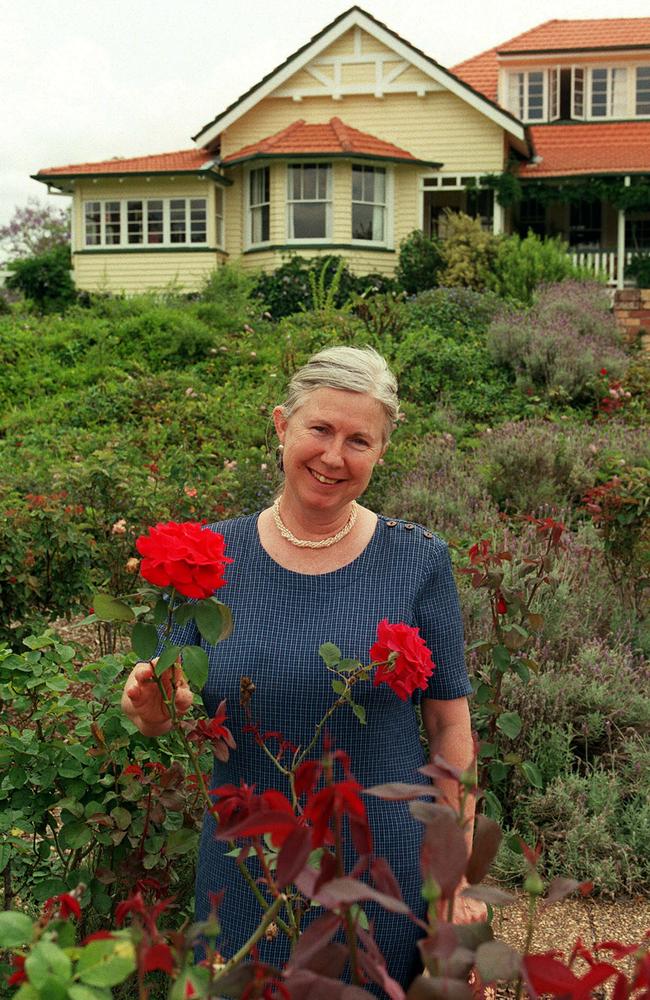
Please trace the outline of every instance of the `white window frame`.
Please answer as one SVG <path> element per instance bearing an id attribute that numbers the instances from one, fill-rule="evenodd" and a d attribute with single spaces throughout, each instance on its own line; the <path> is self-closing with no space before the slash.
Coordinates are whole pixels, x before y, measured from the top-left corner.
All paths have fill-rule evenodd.
<path id="1" fill-rule="evenodd" d="M 182 197 L 154 197 L 88 198 L 83 200 L 83 249 L 89 251 L 111 249 L 137 252 L 154 249 L 201 248 L 209 246 L 207 226 L 208 216 L 208 199 L 203 196 L 184 196 Z M 172 242 L 171 237 L 171 201 L 184 201 L 185 240 Z M 107 205 L 120 205 L 120 242 L 106 242 L 106 219 Z M 162 205 L 163 222 L 162 239 L 158 241 L 148 241 L 149 206 L 158 203 Z M 138 203 L 142 206 L 142 241 L 129 243 L 128 222 L 129 206 Z M 87 210 L 90 205 L 100 205 L 100 243 L 90 245 L 87 240 Z M 205 239 L 195 241 L 191 240 L 192 202 L 202 202 L 205 221 Z"/>
<path id="2" fill-rule="evenodd" d="M 634 71 L 630 75 L 632 78 L 632 83 L 633 93 L 632 97 L 633 101 L 634 117 L 641 118 L 645 118 L 650 117 L 650 64 L 642 64 L 634 67 Z M 639 71 L 642 70 L 647 74 L 646 80 L 647 80 L 645 104 L 649 104 L 648 111 L 642 112 L 638 112 L 639 96 Z"/>
<path id="3" fill-rule="evenodd" d="M 215 201 L 214 206 L 215 245 L 222 249 L 225 247 L 225 189 L 220 185 L 215 185 L 214 192 Z"/>
<path id="4" fill-rule="evenodd" d="M 332 241 L 333 213 L 333 163 L 328 161 L 304 159 L 297 162 L 292 162 L 287 165 L 286 192 L 287 190 L 286 223 L 287 242 L 298 246 L 306 244 L 319 243 L 327 243 Z M 301 202 L 325 204 L 325 235 L 310 237 L 293 237 L 293 205 L 303 203 Z M 293 170 L 310 166 L 323 167 L 327 169 L 326 198 L 315 197 L 311 198 L 294 198 L 292 190 Z"/>
<path id="5" fill-rule="evenodd" d="M 351 164 L 351 180 L 355 168 L 362 168 L 366 170 L 383 171 L 384 175 L 384 202 L 371 202 L 364 200 L 359 201 L 353 198 L 353 188 L 351 184 L 350 223 L 351 242 L 354 246 L 365 247 L 393 247 L 393 205 L 394 177 L 393 170 L 389 166 L 377 165 L 361 162 Z M 353 238 L 353 216 L 354 204 L 363 204 L 383 207 L 383 230 L 384 234 L 381 240 Z"/>
<path id="6" fill-rule="evenodd" d="M 244 240 L 246 248 L 269 246 L 271 239 L 271 217 L 272 185 L 272 174 L 270 164 L 266 163 L 255 162 L 254 164 L 247 167 L 244 174 L 245 186 L 244 209 L 245 213 Z M 253 204 L 250 197 L 251 179 L 253 173 L 262 170 L 268 171 L 268 181 L 269 195 L 268 200 Z M 268 205 L 269 213 L 269 230 L 268 239 L 253 242 L 252 211 Z"/>
<path id="7" fill-rule="evenodd" d="M 636 78 L 636 73 L 628 72 L 632 67 L 616 65 L 590 67 L 588 75 L 588 119 L 596 122 L 600 121 L 615 120 L 630 117 L 631 106 L 630 97 L 630 77 Z M 605 115 L 595 115 L 593 110 L 594 92 L 594 72 L 605 72 Z M 615 73 L 625 73 L 621 86 L 614 86 Z"/>
<path id="8" fill-rule="evenodd" d="M 542 68 L 533 68 L 529 69 L 508 70 L 506 82 L 507 90 L 507 107 L 516 117 L 525 122 L 540 123 L 548 121 L 549 87 L 548 72 Z M 532 74 L 540 74 L 542 84 L 542 93 L 541 116 L 530 117 L 530 78 Z"/>
<path id="9" fill-rule="evenodd" d="M 585 67 L 581 66 L 571 66 L 571 116 L 572 120 L 584 120 L 586 116 L 587 80 L 587 72 Z M 581 108 L 579 111 L 578 92 L 578 84 L 580 84 L 580 98 Z"/>

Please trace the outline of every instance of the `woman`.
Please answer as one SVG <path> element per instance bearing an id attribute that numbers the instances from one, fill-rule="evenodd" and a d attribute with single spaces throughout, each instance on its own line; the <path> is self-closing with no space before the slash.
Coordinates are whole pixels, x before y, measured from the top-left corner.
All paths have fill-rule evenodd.
<path id="1" fill-rule="evenodd" d="M 317 652 L 324 641 L 335 642 L 344 656 L 366 661 L 381 619 L 418 626 L 437 665 L 420 705 L 432 752 L 465 769 L 471 761 L 472 749 L 467 695 L 472 691 L 464 666 L 462 624 L 446 544 L 420 526 L 379 516 L 357 503 L 387 445 L 399 412 L 395 379 L 383 358 L 371 349 L 336 347 L 316 353 L 292 378 L 287 399 L 273 414 L 285 478 L 282 493 L 270 509 L 212 526 L 225 536 L 227 553 L 233 560 L 223 597 L 233 610 L 235 628 L 231 638 L 209 649 L 210 675 L 202 696 L 210 716 L 224 696 L 237 748 L 226 765 L 216 762 L 212 786 L 243 781 L 263 790 L 274 786 L 287 793 L 285 781 L 245 727 L 252 717 L 261 733 L 279 732 L 294 746 L 306 746 L 333 697 L 329 676 Z M 349 753 L 355 778 L 365 787 L 389 781 L 423 782 L 417 770 L 424 762 L 413 703 L 401 701 L 387 685 L 358 684 L 354 699 L 366 708 L 367 725 L 362 726 L 346 706 L 329 719 L 328 734 L 332 745 Z M 219 949 L 228 957 L 258 925 L 260 909 L 214 835 L 214 821 L 209 815 L 204 823 L 197 879 L 198 918 L 208 914 L 210 893 L 225 888 Z M 418 857 L 421 827 L 411 818 L 407 803 L 389 803 L 366 797 L 376 856 L 388 857 L 410 907 L 422 912 Z M 407 920 L 377 909 L 371 912 L 375 935 L 393 977 L 406 986 L 414 971 L 416 928 Z M 123 708 L 145 735 L 159 735 L 171 726 L 151 679 L 151 666 L 137 665 L 126 683 Z M 281 937 L 261 944 L 261 959 L 282 965 L 287 945 Z M 251 678 L 256 691 L 248 708 L 240 704 L 241 675 Z M 183 643 L 201 641 L 193 624 L 174 633 L 173 640 Z M 458 899 L 456 919 L 473 919 L 470 902 Z M 183 683 L 176 698 L 180 709 L 190 708 L 191 692 Z M 451 784 L 441 789 L 452 801 L 457 789 Z"/>

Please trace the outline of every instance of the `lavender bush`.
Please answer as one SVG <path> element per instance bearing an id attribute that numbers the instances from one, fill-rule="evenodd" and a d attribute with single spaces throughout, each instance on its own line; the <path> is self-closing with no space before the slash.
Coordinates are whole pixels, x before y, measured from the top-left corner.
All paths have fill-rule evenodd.
<path id="1" fill-rule="evenodd" d="M 542 394 L 561 402 L 576 404 L 594 403 L 598 374 L 604 369 L 613 378 L 621 378 L 627 365 L 605 288 L 595 283 L 567 281 L 559 284 L 542 286 L 532 307 L 524 310 L 513 309 L 504 313 L 493 322 L 488 332 L 488 346 L 495 361 L 511 370 L 521 388 L 531 394 Z"/>

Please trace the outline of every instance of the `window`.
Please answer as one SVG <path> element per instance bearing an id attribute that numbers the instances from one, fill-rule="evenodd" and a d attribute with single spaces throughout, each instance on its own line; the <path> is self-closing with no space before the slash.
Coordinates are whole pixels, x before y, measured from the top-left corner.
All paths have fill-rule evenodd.
<path id="1" fill-rule="evenodd" d="M 579 120 L 584 118 L 584 111 L 585 71 L 582 67 L 572 67 L 571 73 L 572 75 L 572 88 L 571 117 Z"/>
<path id="2" fill-rule="evenodd" d="M 384 242 L 386 238 L 386 169 L 353 165 L 352 170 L 352 239 Z"/>
<path id="3" fill-rule="evenodd" d="M 269 241 L 270 235 L 270 167 L 263 167 L 251 171 L 249 175 L 249 201 L 250 223 L 250 243 L 255 244 Z"/>
<path id="4" fill-rule="evenodd" d="M 591 118 L 616 117 L 625 117 L 627 113 L 627 70 L 623 68 L 592 68 L 591 73 Z"/>
<path id="5" fill-rule="evenodd" d="M 645 251 L 650 250 L 650 213 L 637 211 L 637 212 L 626 213 L 625 226 L 625 241 L 627 249 L 633 251 Z"/>
<path id="6" fill-rule="evenodd" d="M 650 115 L 650 65 L 636 68 L 636 97 L 635 110 L 637 115 Z"/>
<path id="7" fill-rule="evenodd" d="M 224 247 L 224 193 L 222 188 L 217 186 L 215 189 L 215 223 L 216 245 L 220 247 Z"/>
<path id="8" fill-rule="evenodd" d="M 90 201 L 84 204 L 85 247 L 118 247 L 163 246 L 197 244 L 207 244 L 207 202 L 205 198 L 189 199 L 169 199 Z"/>
<path id="9" fill-rule="evenodd" d="M 508 74 L 508 106 L 512 113 L 522 120 L 545 120 L 545 72 L 541 70 L 522 72 L 512 72 Z"/>
<path id="10" fill-rule="evenodd" d="M 600 201 L 579 201 L 570 203 L 569 230 L 569 246 L 578 246 L 596 248 L 600 246 L 602 226 L 602 206 Z"/>
<path id="11" fill-rule="evenodd" d="M 331 166 L 327 164 L 299 164 L 289 166 L 288 175 L 288 238 L 297 240 L 302 239 L 328 239 L 331 234 Z"/>
<path id="12" fill-rule="evenodd" d="M 533 195 L 528 195 L 523 197 L 519 203 L 518 210 L 518 224 L 517 229 L 520 237 L 525 238 L 530 230 L 538 236 L 547 236 L 546 223 L 546 208 L 543 202 Z"/>

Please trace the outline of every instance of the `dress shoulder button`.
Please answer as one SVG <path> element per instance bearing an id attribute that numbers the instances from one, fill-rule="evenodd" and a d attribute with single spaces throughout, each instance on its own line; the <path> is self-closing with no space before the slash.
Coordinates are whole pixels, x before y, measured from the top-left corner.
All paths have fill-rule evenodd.
<path id="1" fill-rule="evenodd" d="M 427 539 L 432 539 L 433 537 L 433 533 L 429 531 L 425 530 L 423 532 L 423 536 Z"/>
<path id="2" fill-rule="evenodd" d="M 415 525 L 412 523 L 405 523 L 404 525 L 404 529 L 406 530 L 410 530 L 414 529 Z"/>
<path id="3" fill-rule="evenodd" d="M 396 520 L 387 520 L 386 523 L 387 527 L 394 527 L 398 524 Z"/>

